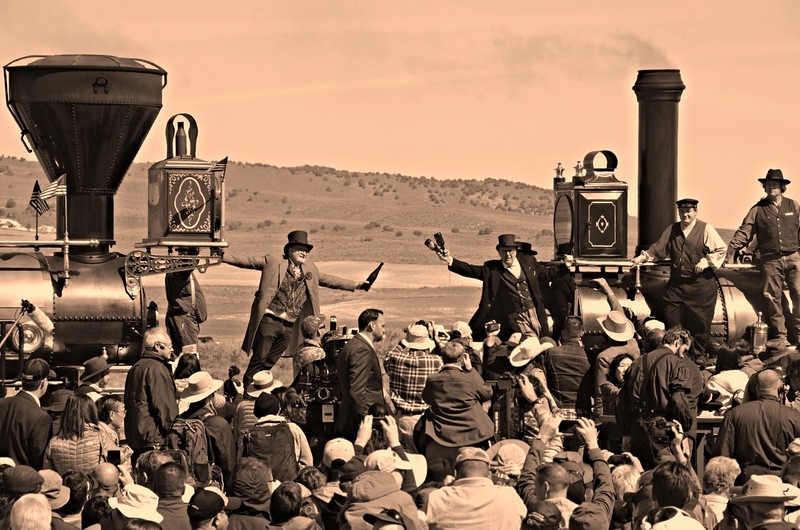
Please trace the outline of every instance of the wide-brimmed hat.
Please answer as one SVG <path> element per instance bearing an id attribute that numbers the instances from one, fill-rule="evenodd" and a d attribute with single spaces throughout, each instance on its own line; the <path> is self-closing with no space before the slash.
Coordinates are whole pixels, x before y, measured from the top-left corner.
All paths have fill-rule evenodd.
<path id="1" fill-rule="evenodd" d="M 532 248 L 532 244 L 530 242 L 518 241 L 517 244 L 518 250 L 523 253 L 532 256 L 538 255 L 538 252 Z"/>
<path id="2" fill-rule="evenodd" d="M 275 379 L 270 370 L 262 370 L 253 375 L 252 382 L 247 386 L 246 393 L 251 397 L 256 398 L 265 392 L 269 392 L 284 385 L 280 380 Z"/>
<path id="3" fill-rule="evenodd" d="M 770 475 L 752 475 L 749 480 L 744 486 L 742 494 L 728 500 L 733 504 L 741 504 L 750 502 L 777 503 L 791 501 L 795 499 L 800 492 L 797 488 L 783 482 L 778 476 Z"/>
<path id="4" fill-rule="evenodd" d="M 556 345 L 552 340 L 546 337 L 541 340 L 535 335 L 526 339 L 515 347 L 509 355 L 508 359 L 510 364 L 515 367 L 519 367 L 523 366 L 538 356 L 544 351 Z"/>
<path id="5" fill-rule="evenodd" d="M 487 450 L 487 454 L 492 461 L 492 468 L 503 472 L 508 475 L 519 475 L 525 462 L 530 446 L 521 440 L 515 439 L 506 439 L 495 444 Z"/>
<path id="6" fill-rule="evenodd" d="M 105 358 L 101 356 L 97 356 L 87 360 L 83 363 L 84 371 L 82 378 L 82 380 L 88 380 L 94 377 L 102 374 L 103 375 L 107 374 L 110 370 L 110 368 Z"/>
<path id="7" fill-rule="evenodd" d="M 64 412 L 65 407 L 68 396 L 75 394 L 72 390 L 61 388 L 54 391 L 50 397 L 50 404 L 46 406 L 42 406 L 42 409 L 51 412 Z"/>
<path id="8" fill-rule="evenodd" d="M 308 253 L 313 249 L 313 245 L 308 243 L 308 236 L 307 232 L 301 230 L 297 230 L 289 233 L 287 237 L 288 241 L 285 245 L 283 250 L 285 255 L 290 247 L 295 246 L 300 246 L 304 248 Z"/>
<path id="9" fill-rule="evenodd" d="M 55 510 L 61 508 L 69 501 L 70 495 L 70 489 L 64 486 L 62 477 L 54 470 L 45 469 L 38 472 L 43 477 L 40 493 L 46 497 L 51 509 Z"/>
<path id="10" fill-rule="evenodd" d="M 635 331 L 634 326 L 622 311 L 611 311 L 604 317 L 597 317 L 597 320 L 604 332 L 613 340 L 620 342 L 626 342 L 634 337 Z"/>
<path id="11" fill-rule="evenodd" d="M 498 243 L 495 248 L 498 250 L 501 248 L 513 248 L 517 249 L 518 245 L 515 234 L 503 234 L 498 237 Z"/>
<path id="12" fill-rule="evenodd" d="M 209 396 L 223 385 L 223 380 L 213 379 L 209 372 L 201 371 L 193 374 L 188 378 L 188 384 L 181 394 L 181 401 L 188 403 L 195 403 L 200 401 Z"/>
<path id="13" fill-rule="evenodd" d="M 389 472 L 396 470 L 411 470 L 412 466 L 410 461 L 404 460 L 396 453 L 390 449 L 382 449 L 374 451 L 368 455 L 364 461 L 364 465 L 370 470 L 384 471 Z"/>
<path id="14" fill-rule="evenodd" d="M 769 181 L 778 182 L 785 184 L 789 184 L 791 181 L 784 178 L 781 169 L 769 169 L 765 177 L 764 178 L 760 178 L 757 180 L 763 184 Z"/>
<path id="15" fill-rule="evenodd" d="M 426 350 L 430 351 L 434 349 L 435 345 L 434 341 L 429 337 L 427 327 L 420 325 L 413 325 L 408 327 L 408 328 L 405 338 L 401 340 L 401 344 L 409 349 L 420 350 Z"/>
<path id="16" fill-rule="evenodd" d="M 108 499 L 108 503 L 110 508 L 119 510 L 124 516 L 133 519 L 142 519 L 158 523 L 163 522 L 163 516 L 157 511 L 159 498 L 154 492 L 144 486 L 133 484 L 127 484 L 120 492 L 117 496 Z"/>

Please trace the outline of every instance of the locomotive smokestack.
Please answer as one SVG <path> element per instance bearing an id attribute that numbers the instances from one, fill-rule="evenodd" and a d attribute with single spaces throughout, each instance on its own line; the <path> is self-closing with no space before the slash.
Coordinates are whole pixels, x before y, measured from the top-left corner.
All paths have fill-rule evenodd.
<path id="1" fill-rule="evenodd" d="M 667 226 L 675 221 L 675 203 L 677 199 L 678 107 L 684 87 L 679 70 L 671 69 L 662 70 L 640 70 L 634 88 L 639 104 L 639 167 L 638 176 L 639 214 L 637 253 L 656 241 Z"/>

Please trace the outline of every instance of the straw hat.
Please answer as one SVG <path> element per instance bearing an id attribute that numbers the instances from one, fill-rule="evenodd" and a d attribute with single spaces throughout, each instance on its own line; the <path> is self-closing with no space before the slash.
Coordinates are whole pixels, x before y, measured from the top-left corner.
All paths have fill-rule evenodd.
<path id="1" fill-rule="evenodd" d="M 183 391 L 180 400 L 186 403 L 195 403 L 201 401 L 219 389 L 223 384 L 223 380 L 213 379 L 209 372 L 201 371 L 191 375 L 188 379 L 188 385 Z"/>
<path id="2" fill-rule="evenodd" d="M 265 392 L 270 392 L 276 388 L 283 386 L 283 383 L 279 380 L 275 379 L 270 370 L 262 370 L 253 375 L 252 382 L 247 386 L 246 393 L 251 397 L 256 398 Z"/>
<path id="3" fill-rule="evenodd" d="M 556 345 L 550 338 L 544 338 L 541 342 L 537 336 L 533 336 L 524 340 L 516 347 L 512 351 L 508 358 L 510 364 L 515 367 L 519 367 L 523 366 L 538 356 L 544 351 Z"/>
<path id="4" fill-rule="evenodd" d="M 633 324 L 628 319 L 622 311 L 611 311 L 604 317 L 598 317 L 597 320 L 605 333 L 613 340 L 620 342 L 626 342 L 634 336 L 635 332 Z"/>
<path id="5" fill-rule="evenodd" d="M 798 488 L 783 482 L 778 476 L 770 475 L 752 475 L 749 480 L 744 486 L 742 494 L 730 499 L 729 502 L 733 504 L 741 504 L 750 502 L 771 503 L 778 503 L 792 501 L 800 494 Z"/>

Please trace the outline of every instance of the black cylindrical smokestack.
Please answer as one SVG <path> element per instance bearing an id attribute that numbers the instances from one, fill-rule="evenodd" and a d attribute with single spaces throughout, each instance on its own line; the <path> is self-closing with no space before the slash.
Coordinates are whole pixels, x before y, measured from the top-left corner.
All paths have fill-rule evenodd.
<path id="1" fill-rule="evenodd" d="M 677 198 L 678 106 L 684 87 L 679 70 L 671 69 L 662 70 L 640 70 L 634 88 L 639 104 L 639 167 L 638 176 L 639 220 L 637 253 L 656 241 L 667 226 L 674 222 L 676 217 L 675 202 Z"/>

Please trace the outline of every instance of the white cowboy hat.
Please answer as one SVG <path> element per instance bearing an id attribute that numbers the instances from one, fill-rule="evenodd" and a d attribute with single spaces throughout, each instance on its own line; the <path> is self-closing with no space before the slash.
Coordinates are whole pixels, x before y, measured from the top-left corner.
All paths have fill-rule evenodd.
<path id="1" fill-rule="evenodd" d="M 409 349 L 418 350 L 426 350 L 431 351 L 434 349 L 435 345 L 434 341 L 429 337 L 427 327 L 420 325 L 413 325 L 408 327 L 408 328 L 405 338 L 401 340 L 401 344 Z"/>
<path id="2" fill-rule="evenodd" d="M 223 384 L 223 380 L 213 379 L 209 372 L 201 371 L 193 374 L 188 378 L 188 385 L 182 392 L 180 400 L 186 403 L 192 403 L 199 402 L 219 389 Z"/>
<path id="3" fill-rule="evenodd" d="M 620 342 L 626 342 L 634 337 L 635 332 L 633 324 L 628 319 L 622 311 L 611 311 L 604 317 L 598 317 L 597 320 L 604 332 L 613 340 Z"/>
<path id="4" fill-rule="evenodd" d="M 117 509 L 125 516 L 132 519 L 142 519 L 153 522 L 160 523 L 163 521 L 163 516 L 157 511 L 158 505 L 158 497 L 154 492 L 143 486 L 135 484 L 129 484 L 124 487 L 117 497 L 108 498 L 109 507 L 113 509 Z"/>
<path id="5" fill-rule="evenodd" d="M 283 383 L 279 380 L 275 379 L 270 370 L 262 370 L 253 375 L 252 382 L 247 386 L 246 393 L 251 397 L 256 398 L 265 392 L 270 392 L 276 388 L 283 386 Z"/>
<path id="6" fill-rule="evenodd" d="M 546 340 L 540 341 L 537 336 L 533 336 L 524 340 L 516 347 L 512 351 L 508 358 L 510 364 L 515 367 L 519 367 L 523 366 L 538 356 L 544 351 L 556 345 L 550 340 Z"/>

